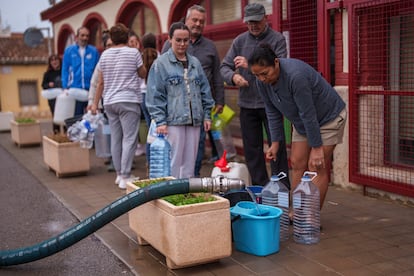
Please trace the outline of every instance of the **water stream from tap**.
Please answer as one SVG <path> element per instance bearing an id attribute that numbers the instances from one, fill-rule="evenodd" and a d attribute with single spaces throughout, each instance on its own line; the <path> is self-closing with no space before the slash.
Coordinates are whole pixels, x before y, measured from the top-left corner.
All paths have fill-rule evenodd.
<path id="1" fill-rule="evenodd" d="M 252 199 L 252 201 L 253 201 L 257 211 L 257 215 L 260 216 L 262 216 L 262 214 L 257 201 L 257 198 L 254 192 L 251 190 L 247 188 L 246 189 L 246 190 Z"/>

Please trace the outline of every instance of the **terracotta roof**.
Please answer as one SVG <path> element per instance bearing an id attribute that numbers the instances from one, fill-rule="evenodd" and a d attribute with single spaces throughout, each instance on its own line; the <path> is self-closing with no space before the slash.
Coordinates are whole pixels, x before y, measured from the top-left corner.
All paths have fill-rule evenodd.
<path id="1" fill-rule="evenodd" d="M 35 48 L 28 47 L 24 42 L 22 33 L 12 33 L 10 37 L 0 37 L 0 65 L 14 65 L 37 64 L 47 64 L 48 60 L 48 40 L 46 37 L 41 44 Z"/>

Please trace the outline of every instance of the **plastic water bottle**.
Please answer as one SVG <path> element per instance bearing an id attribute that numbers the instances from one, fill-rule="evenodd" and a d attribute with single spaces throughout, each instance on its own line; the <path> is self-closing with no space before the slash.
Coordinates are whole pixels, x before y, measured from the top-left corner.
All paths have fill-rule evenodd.
<path id="1" fill-rule="evenodd" d="M 150 150 L 150 155 L 149 178 L 157 178 L 162 177 L 171 176 L 171 147 L 169 143 L 162 134 L 158 134 L 157 138 L 151 143 Z"/>
<path id="2" fill-rule="evenodd" d="M 262 204 L 276 207 L 281 208 L 283 212 L 280 218 L 280 241 L 285 241 L 289 239 L 289 190 L 280 180 L 288 176 L 283 172 L 281 172 L 277 175 L 271 176 L 270 181 L 263 189 L 261 194 L 262 198 Z"/>
<path id="3" fill-rule="evenodd" d="M 222 156 L 225 150 L 229 159 L 237 155 L 237 152 L 233 142 L 233 137 L 232 139 L 231 133 L 224 120 L 215 112 L 212 116 L 212 122 L 211 131 L 213 139 L 213 142 L 217 150 L 219 156 Z"/>
<path id="4" fill-rule="evenodd" d="M 218 115 L 219 114 L 215 113 L 212 118 L 212 123 L 211 127 L 212 135 L 214 140 L 220 140 L 222 136 L 222 131 L 225 125 L 225 124 Z"/>
<path id="5" fill-rule="evenodd" d="M 90 149 L 93 147 L 94 135 L 94 130 L 91 125 L 91 123 L 87 120 L 83 119 L 80 123 L 81 129 L 81 133 L 79 141 L 80 143 L 80 147 Z"/>
<path id="6" fill-rule="evenodd" d="M 318 187 L 311 181 L 316 177 L 317 173 L 315 172 L 310 172 L 306 171 L 303 176 L 300 183 L 293 192 L 292 199 L 294 215 L 293 222 L 294 241 L 303 244 L 314 244 L 319 242 L 320 238 L 320 193 Z"/>

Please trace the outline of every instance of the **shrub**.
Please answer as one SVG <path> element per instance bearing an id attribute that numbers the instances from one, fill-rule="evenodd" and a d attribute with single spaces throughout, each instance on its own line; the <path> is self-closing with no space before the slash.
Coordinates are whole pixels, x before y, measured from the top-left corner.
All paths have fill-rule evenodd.
<path id="1" fill-rule="evenodd" d="M 47 135 L 47 137 L 53 140 L 58 143 L 65 143 L 72 142 L 65 134 L 55 133 L 57 134 L 53 134 Z"/>
<path id="2" fill-rule="evenodd" d="M 162 199 L 176 206 L 181 206 L 185 205 L 192 204 L 207 202 L 217 200 L 209 193 L 189 193 L 185 194 L 179 194 L 167 196 L 163 197 Z M 131 182 L 135 185 L 141 188 L 143 188 L 153 184 L 168 180 L 171 180 L 171 178 L 156 178 L 152 179 L 138 180 Z"/>
<path id="3" fill-rule="evenodd" d="M 16 117 L 15 122 L 19 124 L 23 124 L 36 123 L 37 121 L 35 119 L 31 118 L 17 118 Z"/>

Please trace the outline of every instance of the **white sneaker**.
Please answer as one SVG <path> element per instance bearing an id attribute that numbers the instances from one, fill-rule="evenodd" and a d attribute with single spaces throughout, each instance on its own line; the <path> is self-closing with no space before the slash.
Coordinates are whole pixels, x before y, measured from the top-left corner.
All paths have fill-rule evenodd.
<path id="1" fill-rule="evenodd" d="M 142 144 L 137 144 L 137 147 L 135 152 L 135 156 L 138 156 L 145 155 L 146 151 L 146 146 Z"/>
<path id="2" fill-rule="evenodd" d="M 115 183 L 117 185 L 119 185 L 120 181 L 121 181 L 122 177 L 118 175 L 116 178 Z"/>
<path id="3" fill-rule="evenodd" d="M 126 179 L 122 178 L 120 179 L 122 180 L 120 180 L 118 185 L 119 189 L 124 189 L 122 190 L 126 189 Z"/>

